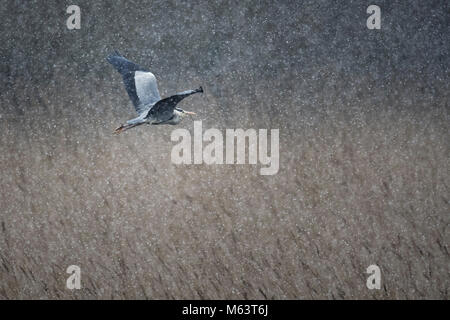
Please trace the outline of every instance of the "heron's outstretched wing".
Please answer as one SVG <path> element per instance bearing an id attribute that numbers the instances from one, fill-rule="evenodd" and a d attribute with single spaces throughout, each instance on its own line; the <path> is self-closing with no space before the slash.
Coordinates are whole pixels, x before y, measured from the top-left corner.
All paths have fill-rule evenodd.
<path id="1" fill-rule="evenodd" d="M 172 96 L 160 100 L 156 103 L 149 109 L 145 118 L 152 118 L 159 122 L 164 122 L 170 120 L 173 116 L 174 110 L 177 104 L 186 97 L 199 92 L 203 93 L 203 89 L 201 86 L 199 89 L 183 91 Z"/>
<path id="2" fill-rule="evenodd" d="M 145 118 L 149 118 L 150 117 L 154 119 L 159 122 L 162 122 L 170 120 L 173 116 L 174 110 L 176 105 L 181 99 L 175 95 L 175 96 L 168 97 L 161 100 L 156 103 L 148 112 Z"/>
<path id="3" fill-rule="evenodd" d="M 122 76 L 126 90 L 138 114 L 148 110 L 152 105 L 161 99 L 159 93 L 155 76 L 148 70 L 130 61 L 115 51 L 114 53 L 107 57 L 107 61 L 113 65 Z"/>

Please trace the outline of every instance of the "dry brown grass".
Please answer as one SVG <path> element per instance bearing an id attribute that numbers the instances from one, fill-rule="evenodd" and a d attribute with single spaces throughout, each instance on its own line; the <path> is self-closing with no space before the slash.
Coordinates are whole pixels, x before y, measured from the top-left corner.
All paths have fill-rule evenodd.
<path id="1" fill-rule="evenodd" d="M 144 128 L 113 137 L 111 131 L 120 121 L 110 114 L 101 124 L 93 113 L 88 121 L 79 117 L 71 122 L 42 120 L 39 110 L 26 115 L 2 118 L 0 204 L 0 299 L 96 298 L 100 299 L 223 298 L 273 299 L 322 298 L 432 298 L 447 299 L 449 284 L 449 169 L 448 109 L 437 107 L 430 110 L 409 112 L 392 109 L 370 114 L 353 109 L 347 112 L 328 109 L 302 122 L 298 128 L 281 129 L 280 172 L 274 176 L 260 176 L 255 166 L 175 166 L 170 163 L 170 133 L 173 127 Z M 367 290 L 365 269 L 374 262 L 382 269 L 382 289 L 376 292 Z M 80 265 L 82 272 L 82 290 L 71 291 L 65 288 L 66 268 L 72 264 Z M 215 107 L 220 103 L 211 95 L 206 99 L 197 99 L 197 111 Z M 58 98 L 42 91 L 38 95 L 51 114 Z M 204 128 L 212 126 L 225 127 L 219 118 L 204 121 Z M 64 119 L 73 111 L 66 109 L 58 117 Z M 192 123 L 187 119 L 182 126 L 192 129 Z M 86 98 L 78 103 L 90 103 Z"/>
<path id="2" fill-rule="evenodd" d="M 2 26 L 0 58 L 0 299 L 119 299 L 210 298 L 287 299 L 308 298 L 347 299 L 449 298 L 450 276 L 449 238 L 450 132 L 448 52 L 448 1 L 381 1 L 383 29 L 376 31 L 366 29 L 366 6 L 359 1 L 181 1 L 151 0 L 146 6 L 134 1 L 76 1 L 82 12 L 82 29 L 66 30 L 66 1 L 41 1 L 7 1 L 0 8 Z M 188 110 L 196 111 L 205 128 L 280 128 L 280 172 L 273 176 L 260 176 L 256 166 L 174 166 L 170 161 L 172 127 L 141 127 L 114 137 L 112 130 L 132 116 L 131 105 L 118 75 L 104 59 L 114 48 L 156 74 L 162 96 L 203 85 L 206 94 L 192 96 L 181 103 Z M 376 292 L 366 289 L 366 267 L 376 263 L 382 270 L 382 289 Z M 81 266 L 81 290 L 66 290 L 66 268 L 73 264 Z M 192 131 L 192 118 L 179 125 Z"/>

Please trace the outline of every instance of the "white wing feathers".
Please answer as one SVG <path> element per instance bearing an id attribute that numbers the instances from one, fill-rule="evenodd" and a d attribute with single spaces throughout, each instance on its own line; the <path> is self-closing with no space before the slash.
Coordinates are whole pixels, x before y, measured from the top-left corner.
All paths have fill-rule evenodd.
<path id="1" fill-rule="evenodd" d="M 135 71 L 134 78 L 136 93 L 139 102 L 139 106 L 136 107 L 139 114 L 147 110 L 155 103 L 161 99 L 158 89 L 157 84 L 156 77 L 150 72 L 139 71 Z"/>

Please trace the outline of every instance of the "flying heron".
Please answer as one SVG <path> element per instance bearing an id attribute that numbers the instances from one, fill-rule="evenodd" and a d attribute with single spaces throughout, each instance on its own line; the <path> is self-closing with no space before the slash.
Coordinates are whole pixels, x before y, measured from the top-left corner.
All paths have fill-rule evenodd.
<path id="1" fill-rule="evenodd" d="M 107 57 L 107 61 L 112 64 L 115 68 L 122 76 L 125 88 L 139 116 L 128 121 L 115 130 L 115 133 L 120 133 L 124 131 L 143 124 L 168 124 L 175 125 L 179 123 L 184 115 L 195 115 L 195 113 L 183 110 L 183 109 L 176 107 L 179 102 L 188 96 L 199 92 L 203 93 L 202 87 L 197 89 L 184 91 L 163 99 L 160 97 L 155 76 L 148 70 L 130 61 L 116 51 Z"/>

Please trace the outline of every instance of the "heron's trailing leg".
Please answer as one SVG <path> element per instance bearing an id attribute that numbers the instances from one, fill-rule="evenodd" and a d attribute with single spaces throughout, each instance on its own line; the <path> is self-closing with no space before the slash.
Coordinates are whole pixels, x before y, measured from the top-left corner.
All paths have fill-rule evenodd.
<path id="1" fill-rule="evenodd" d="M 197 89 L 184 91 L 184 92 L 177 93 L 176 95 L 169 97 L 170 100 L 176 104 L 177 104 L 182 100 L 187 97 L 193 94 L 199 93 L 203 93 L 204 92 L 202 87 L 201 86 Z M 188 115 L 196 115 L 196 113 L 187 111 L 180 108 L 175 107 L 175 111 L 176 110 Z"/>
<path id="2" fill-rule="evenodd" d="M 202 93 L 204 92 L 202 86 L 201 86 L 197 89 L 193 90 L 192 94 L 197 93 Z M 184 113 L 190 115 L 196 115 L 196 113 L 195 112 L 191 112 L 184 110 L 183 111 Z"/>
<path id="3" fill-rule="evenodd" d="M 201 85 L 198 89 L 192 90 L 193 92 L 190 94 L 198 93 L 202 93 L 204 92 L 202 87 Z M 196 115 L 196 113 L 195 112 L 191 112 L 189 111 L 183 110 L 184 113 L 190 115 Z"/>

